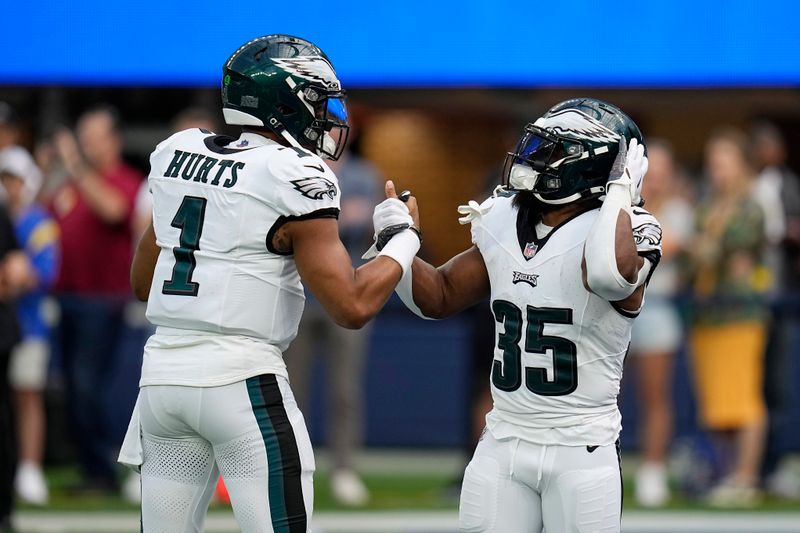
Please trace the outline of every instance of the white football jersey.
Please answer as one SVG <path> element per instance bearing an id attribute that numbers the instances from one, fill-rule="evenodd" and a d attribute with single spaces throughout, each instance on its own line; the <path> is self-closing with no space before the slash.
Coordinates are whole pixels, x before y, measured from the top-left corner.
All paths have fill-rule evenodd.
<path id="1" fill-rule="evenodd" d="M 304 305 L 304 291 L 291 253 L 282 253 L 271 246 L 274 233 L 286 221 L 319 217 L 338 217 L 339 189 L 336 177 L 321 159 L 308 151 L 282 146 L 257 134 L 243 133 L 237 141 L 198 129 L 179 132 L 157 146 L 150 159 L 151 169 L 148 179 L 153 201 L 153 224 L 160 251 L 149 296 L 146 316 L 158 328 L 146 345 L 141 384 L 187 384 L 201 386 L 221 385 L 265 373 L 286 374 L 282 354 L 297 332 Z"/>
<path id="2" fill-rule="evenodd" d="M 616 441 L 621 429 L 621 418 L 617 404 L 624 359 L 629 345 L 634 314 L 616 309 L 611 303 L 587 290 L 583 284 L 581 265 L 585 241 L 600 209 L 584 212 L 554 228 L 543 238 L 520 244 L 516 229 L 518 210 L 513 204 L 513 197 L 499 196 L 488 199 L 482 206 L 483 215 L 472 222 L 472 240 L 482 254 L 491 282 L 491 306 L 496 322 L 496 337 L 491 383 L 494 407 L 487 417 L 487 426 L 496 438 L 515 437 L 546 445 L 602 446 Z M 631 215 L 639 253 L 656 264 L 660 256 L 661 230 L 655 217 L 637 207 Z"/>

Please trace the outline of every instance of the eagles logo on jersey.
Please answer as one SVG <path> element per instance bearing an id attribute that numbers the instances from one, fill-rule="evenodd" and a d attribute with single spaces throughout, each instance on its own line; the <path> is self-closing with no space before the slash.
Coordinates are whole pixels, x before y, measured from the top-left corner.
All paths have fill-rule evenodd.
<path id="1" fill-rule="evenodd" d="M 323 177 L 308 177 L 295 180 L 290 180 L 296 190 L 300 192 L 302 195 L 315 200 L 319 200 L 327 196 L 329 199 L 333 199 L 337 194 L 337 189 L 333 182 Z"/>
<path id="2" fill-rule="evenodd" d="M 659 247 L 662 239 L 662 231 L 660 226 L 652 222 L 648 222 L 633 228 L 633 234 L 637 247 Z"/>

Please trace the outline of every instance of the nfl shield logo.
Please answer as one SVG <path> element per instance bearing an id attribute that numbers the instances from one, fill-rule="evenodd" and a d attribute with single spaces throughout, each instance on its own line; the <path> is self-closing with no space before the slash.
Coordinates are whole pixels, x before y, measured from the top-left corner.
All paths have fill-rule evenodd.
<path id="1" fill-rule="evenodd" d="M 535 255 L 538 250 L 538 245 L 532 242 L 526 244 L 524 249 L 523 254 L 526 259 L 530 259 L 535 256 Z"/>

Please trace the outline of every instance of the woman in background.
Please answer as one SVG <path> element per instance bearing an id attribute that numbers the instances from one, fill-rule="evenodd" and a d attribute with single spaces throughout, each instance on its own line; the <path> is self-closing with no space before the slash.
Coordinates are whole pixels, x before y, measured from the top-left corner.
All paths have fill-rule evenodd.
<path id="1" fill-rule="evenodd" d="M 770 283 L 770 274 L 764 265 L 765 235 L 763 210 L 751 197 L 753 171 L 748 162 L 746 137 L 740 131 L 727 129 L 714 133 L 706 144 L 705 161 L 709 190 L 697 213 L 698 236 L 692 248 L 695 302 L 691 336 L 694 370 L 701 421 L 704 427 L 713 433 L 723 460 L 727 449 L 732 452 L 731 466 L 723 466 L 725 474 L 721 481 L 709 494 L 709 504 L 723 507 L 744 507 L 758 504 L 760 497 L 757 487 L 767 417 L 762 392 L 764 354 L 768 311 L 765 295 Z"/>

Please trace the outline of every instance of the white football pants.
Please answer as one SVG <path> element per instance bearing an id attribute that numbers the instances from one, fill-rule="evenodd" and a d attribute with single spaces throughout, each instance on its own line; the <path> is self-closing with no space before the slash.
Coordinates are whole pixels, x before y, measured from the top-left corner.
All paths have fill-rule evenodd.
<path id="1" fill-rule="evenodd" d="M 460 500 L 459 517 L 460 530 L 466 533 L 618 533 L 620 529 L 622 490 L 620 464 L 616 446 L 612 445 L 594 447 L 578 446 L 542 446 L 514 438 L 497 440 L 486 430 L 465 473 Z"/>
<path id="2" fill-rule="evenodd" d="M 149 386 L 141 388 L 139 400 L 143 454 L 142 475 L 142 533 L 196 533 L 202 531 L 208 505 L 221 471 L 227 487 L 236 519 L 243 533 L 308 533 L 313 503 L 312 479 L 315 466 L 312 449 L 302 414 L 298 409 L 287 381 L 282 377 L 266 374 L 221 387 Z"/>

